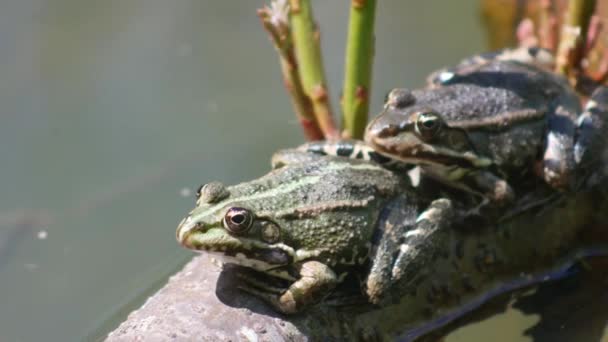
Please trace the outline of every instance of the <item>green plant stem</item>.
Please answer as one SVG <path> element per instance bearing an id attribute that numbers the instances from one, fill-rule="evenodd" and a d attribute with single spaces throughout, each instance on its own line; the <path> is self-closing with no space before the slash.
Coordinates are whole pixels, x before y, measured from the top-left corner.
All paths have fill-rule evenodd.
<path id="1" fill-rule="evenodd" d="M 591 19 L 595 9 L 596 0 L 570 0 L 568 6 L 562 26 L 562 30 L 556 58 L 556 71 L 571 78 L 573 71 L 581 69 L 581 62 L 584 56 L 587 33 Z"/>
<path id="2" fill-rule="evenodd" d="M 359 139 L 363 137 L 369 109 L 369 102 L 374 51 L 374 24 L 376 0 L 352 0 L 350 14 L 347 42 L 345 66 L 345 74 L 342 103 L 343 117 L 343 136 Z"/>
<path id="3" fill-rule="evenodd" d="M 278 25 L 272 22 L 271 17 L 270 9 L 265 8 L 257 11 L 263 26 L 267 31 L 276 50 L 278 52 L 284 84 L 290 96 L 294 110 L 305 135 L 307 140 L 321 140 L 324 136 L 316 120 L 310 99 L 306 95 L 303 89 L 291 40 L 289 29 L 287 25 Z"/>
<path id="4" fill-rule="evenodd" d="M 300 76 L 304 91 L 311 101 L 315 116 L 320 127 L 326 139 L 337 139 L 339 135 L 333 120 L 331 108 L 329 101 L 329 95 L 324 73 L 320 50 L 319 33 L 313 20 L 311 4 L 309 0 L 290 0 L 290 23 L 294 46 L 297 58 Z"/>

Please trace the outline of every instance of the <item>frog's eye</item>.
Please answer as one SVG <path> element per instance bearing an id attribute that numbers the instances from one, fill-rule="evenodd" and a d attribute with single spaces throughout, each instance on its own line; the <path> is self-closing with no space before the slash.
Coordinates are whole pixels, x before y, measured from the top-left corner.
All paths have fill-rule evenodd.
<path id="1" fill-rule="evenodd" d="M 234 207 L 229 209 L 226 213 L 224 217 L 223 224 L 226 229 L 230 232 L 236 234 L 244 233 L 252 226 L 253 220 L 253 214 L 249 210 L 242 208 Z"/>
<path id="2" fill-rule="evenodd" d="M 439 131 L 443 123 L 441 118 L 438 114 L 431 112 L 424 112 L 419 114 L 416 123 L 416 130 L 419 135 L 425 140 L 431 140 Z"/>

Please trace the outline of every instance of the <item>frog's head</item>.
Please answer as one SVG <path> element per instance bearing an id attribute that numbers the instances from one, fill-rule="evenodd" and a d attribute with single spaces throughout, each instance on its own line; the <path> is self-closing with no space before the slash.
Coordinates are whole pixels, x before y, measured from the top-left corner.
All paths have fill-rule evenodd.
<path id="1" fill-rule="evenodd" d="M 209 183 L 200 189 L 196 208 L 182 221 L 177 229 L 177 240 L 186 248 L 220 254 L 225 262 L 234 263 L 264 272 L 312 258 L 331 264 L 346 260 L 358 260 L 367 255 L 366 247 L 371 235 L 379 206 L 394 196 L 401 185 L 401 178 L 374 164 L 352 161 L 345 158 L 332 158 L 294 152 L 295 156 L 288 153 L 273 161 L 278 168 L 258 179 L 232 186 L 226 187 L 218 183 Z M 304 161 L 297 156 L 305 156 Z"/>
<path id="2" fill-rule="evenodd" d="M 408 163 L 431 166 L 455 166 L 460 168 L 469 169 L 490 164 L 485 158 L 481 158 L 476 154 L 475 149 L 464 129 L 449 124 L 441 113 L 432 108 L 432 104 L 418 104 L 414 95 L 409 89 L 394 89 L 388 95 L 384 111 L 370 122 L 366 129 L 365 140 L 377 151 L 381 153 Z"/>
<path id="3" fill-rule="evenodd" d="M 271 211 L 265 210 L 256 204 L 253 191 L 248 194 L 243 192 L 242 186 L 231 189 L 218 182 L 212 182 L 199 187 L 197 206 L 180 224 L 177 230 L 177 239 L 185 247 L 196 250 L 222 254 L 232 262 L 263 271 L 293 262 L 294 256 L 294 249 L 283 243 L 289 235 L 281 229 L 281 225 L 273 220 Z"/>

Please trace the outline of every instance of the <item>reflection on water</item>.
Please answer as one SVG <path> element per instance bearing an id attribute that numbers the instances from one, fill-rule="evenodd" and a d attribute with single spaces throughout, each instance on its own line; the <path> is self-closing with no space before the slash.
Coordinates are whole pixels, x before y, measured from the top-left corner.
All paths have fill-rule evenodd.
<path id="1" fill-rule="evenodd" d="M 598 342 L 608 340 L 608 290 L 608 258 L 592 258 L 590 264 L 585 262 L 577 267 L 573 276 L 557 281 L 543 284 L 524 291 L 496 298 L 463 323 L 470 323 L 475 320 L 486 319 L 479 323 L 469 324 L 454 331 L 444 340 L 448 342 L 470 341 L 473 336 L 482 340 L 491 340 L 496 342 L 509 341 L 581 341 Z"/>
<path id="2" fill-rule="evenodd" d="M 2 163 L 0 209 L 0 341 L 60 341 L 82 339 L 123 319 L 124 313 L 136 307 L 191 255 L 174 242 L 174 228 L 194 201 L 186 193 L 201 183 L 214 180 L 232 183 L 256 177 L 268 170 L 271 153 L 279 148 L 297 145 L 303 140 L 281 83 L 275 54 L 254 12 L 260 2 L 132 0 L 22 0 L 0 2 L 0 159 Z M 372 112 L 379 111 L 386 90 L 396 86 L 414 87 L 421 84 L 428 72 L 482 49 L 483 37 L 476 15 L 476 2 L 406 2 L 383 0 L 378 9 L 377 45 Z M 335 104 L 342 75 L 343 42 L 346 28 L 346 5 L 341 2 L 318 2 L 316 11 L 324 33 L 323 47 Z M 505 322 L 513 332 L 521 326 Z"/>

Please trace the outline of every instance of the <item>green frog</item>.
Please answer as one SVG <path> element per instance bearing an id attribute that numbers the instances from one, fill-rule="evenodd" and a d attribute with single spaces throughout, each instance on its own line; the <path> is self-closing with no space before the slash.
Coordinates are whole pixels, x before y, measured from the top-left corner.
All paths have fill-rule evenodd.
<path id="1" fill-rule="evenodd" d="M 508 203 L 514 199 L 513 185 L 530 179 L 530 174 L 538 175 L 554 188 L 562 190 L 574 188 L 577 162 L 575 147 L 585 151 L 586 139 L 578 137 L 577 118 L 581 110 L 579 98 L 566 80 L 529 62 L 523 63 L 513 54 L 500 58 L 503 54 L 498 53 L 485 58 L 469 58 L 453 69 L 448 69 L 432 74 L 427 88 L 417 90 L 395 89 L 390 92 L 383 112 L 371 121 L 366 130 L 365 140 L 378 152 L 407 163 L 419 164 L 426 174 L 450 186 L 481 195 L 494 203 Z"/>
<path id="2" fill-rule="evenodd" d="M 391 256 L 400 249 L 391 243 L 390 252 L 378 248 L 372 243 L 377 237 L 378 227 L 387 225 L 386 217 L 399 220 L 401 224 L 395 227 L 393 233 L 398 235 L 416 224 L 419 200 L 413 201 L 414 196 L 406 196 L 409 178 L 391 172 L 376 164 L 344 158 L 332 158 L 296 151 L 285 151 L 275 155 L 273 159 L 274 171 L 256 180 L 228 187 L 216 182 L 207 184 L 200 189 L 197 207 L 180 224 L 177 230 L 177 240 L 186 248 L 221 254 L 226 262 L 238 264 L 289 282 L 288 288 L 280 291 L 250 279 L 244 289 L 264 299 L 282 313 L 294 313 L 323 298 L 350 273 L 367 265 L 374 254 Z M 386 272 L 375 262 L 367 288 L 371 302 L 379 302 L 387 283 L 376 281 L 373 274 Z"/>
<path id="3" fill-rule="evenodd" d="M 330 294 L 338 298 L 346 278 L 356 283 L 364 303 L 353 317 L 363 327 L 374 321 L 385 331 L 413 338 L 445 324 L 479 305 L 494 295 L 530 284 L 561 276 L 578 257 L 593 252 L 592 248 L 578 249 L 582 243 L 577 237 L 600 202 L 582 192 L 570 201 L 579 207 L 574 211 L 569 207 L 551 209 L 541 215 L 536 213 L 474 229 L 455 229 L 452 225 L 454 198 L 437 198 L 437 194 L 415 191 L 404 172 L 392 172 L 376 162 L 308 153 L 300 149 L 278 152 L 273 158 L 274 170 L 258 179 L 232 186 L 225 186 L 215 181 L 200 188 L 196 206 L 177 227 L 177 239 L 184 247 L 218 255 L 226 262 L 244 266 L 265 277 L 242 275 L 239 286 L 245 291 L 264 300 L 281 313 L 290 314 L 300 312 L 318 303 L 328 303 Z M 538 196 L 547 196 L 542 190 Z"/>

